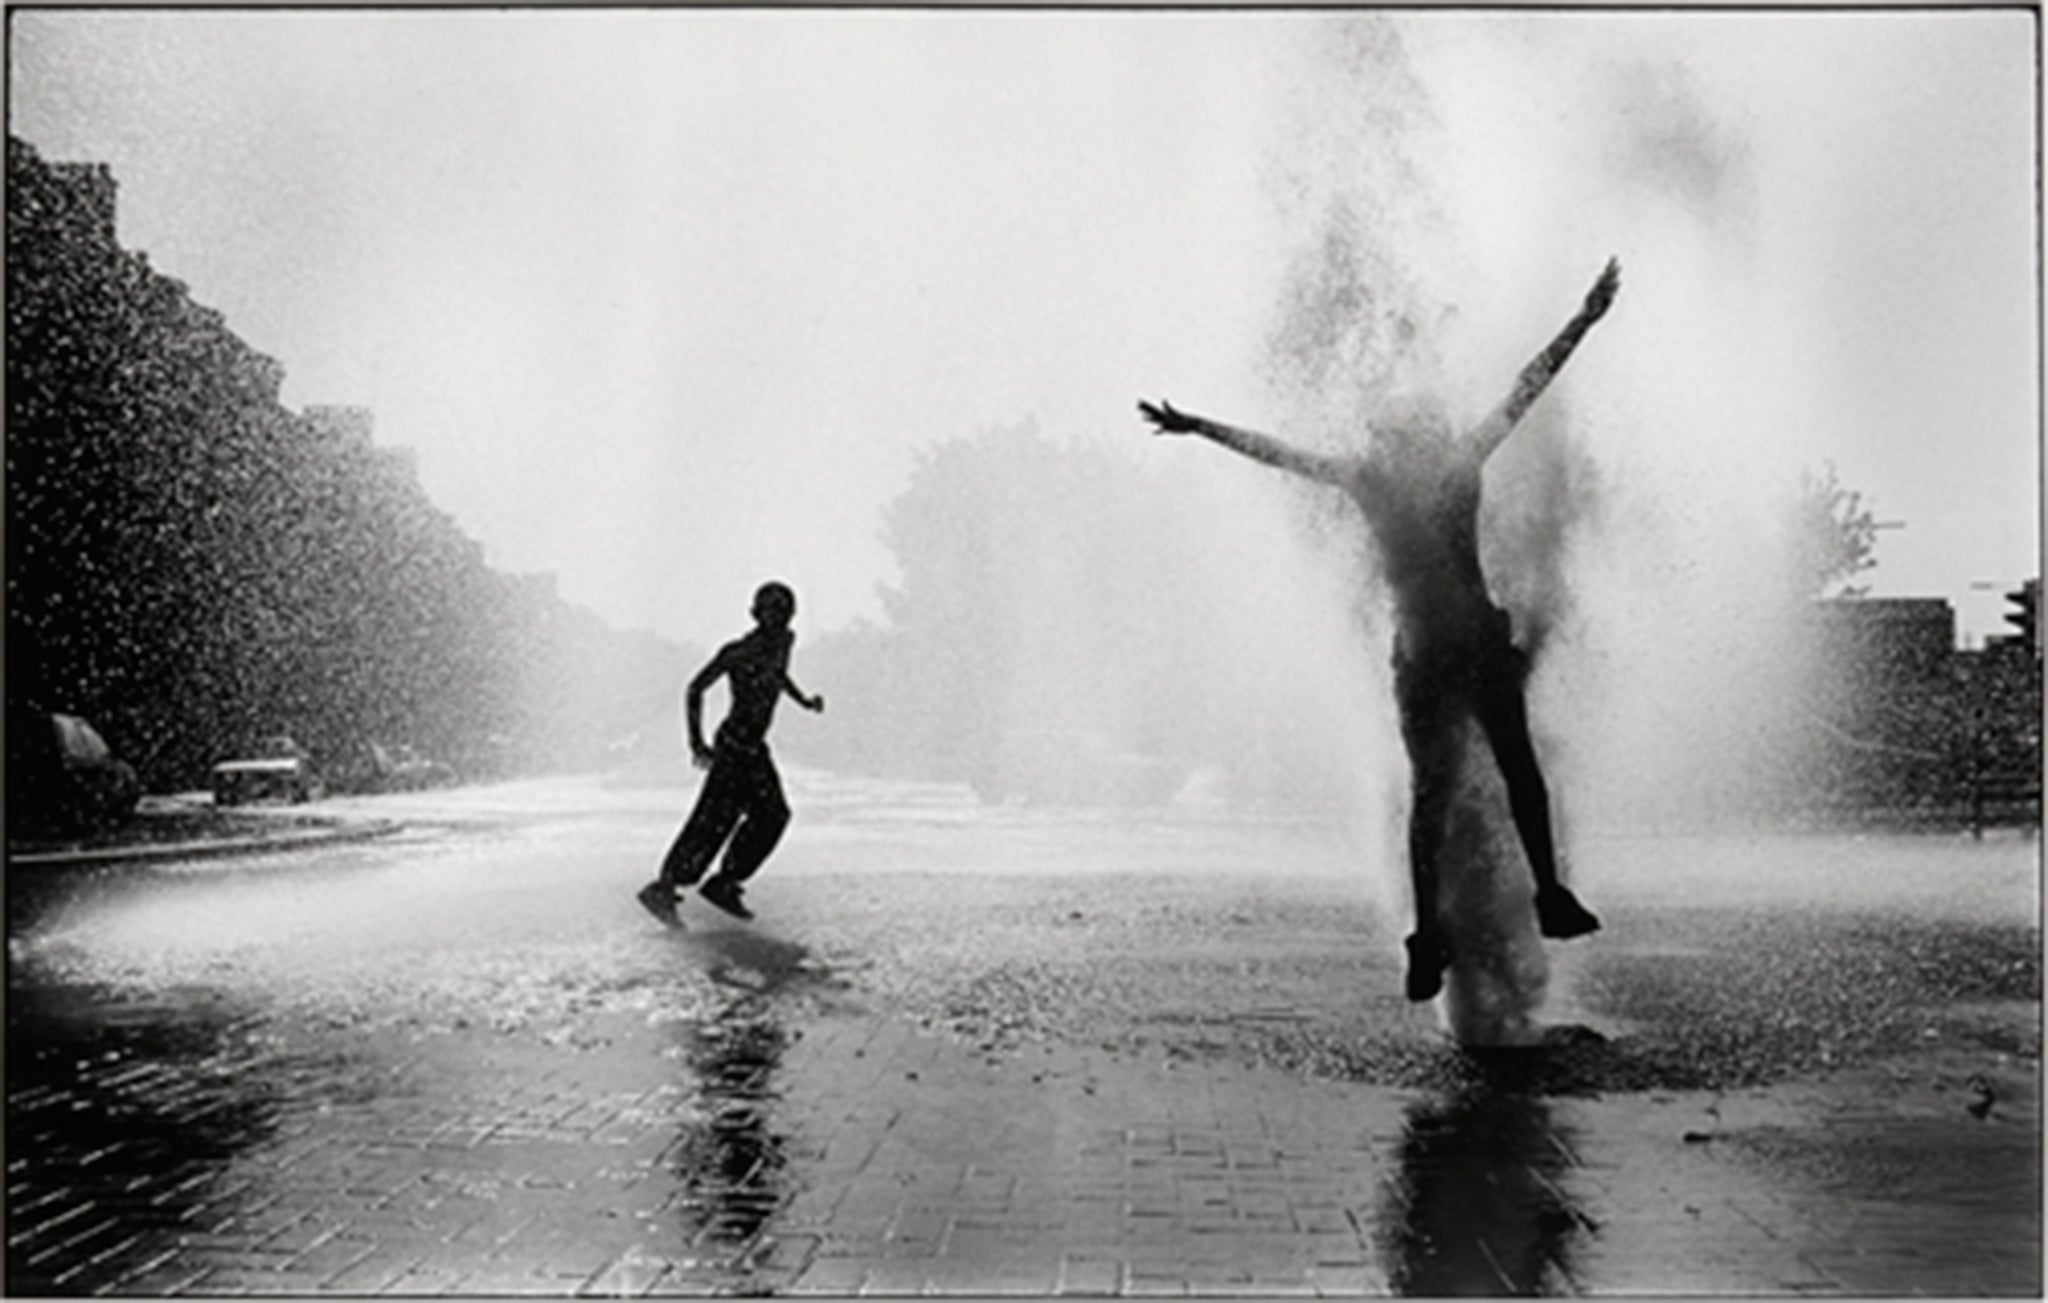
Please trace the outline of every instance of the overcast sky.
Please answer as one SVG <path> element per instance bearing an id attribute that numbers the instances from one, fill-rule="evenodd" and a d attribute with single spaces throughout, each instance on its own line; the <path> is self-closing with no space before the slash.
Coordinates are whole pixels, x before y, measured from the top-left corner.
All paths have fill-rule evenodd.
<path id="1" fill-rule="evenodd" d="M 1033 418 L 1045 433 L 1153 454 L 1131 404 L 1154 394 L 1257 424 L 1272 408 L 1256 377 L 1283 267 L 1311 235 L 1302 196 L 1382 186 L 1413 274 L 1456 309 L 1451 335 L 1473 373 L 1507 377 L 1564 319 L 1609 253 L 1628 268 L 1622 303 L 1572 368 L 1572 409 L 1600 426 L 1610 474 L 1676 496 L 1696 473 L 1764 483 L 1825 458 L 1890 521 L 1871 580 L 1879 593 L 1952 597 L 1973 634 L 1997 625 L 1995 593 L 2038 571 L 2036 32 L 2030 11 L 1803 13 L 1167 13 L 568 10 L 11 12 L 10 130 L 54 160 L 109 162 L 120 183 L 120 235 L 287 368 L 286 401 L 371 407 L 380 442 L 415 449 L 425 487 L 502 569 L 558 573 L 564 594 L 615 622 L 705 643 L 740 631 L 751 587 L 773 575 L 797 584 L 813 631 L 871 613 L 893 569 L 876 527 L 923 445 Z"/>

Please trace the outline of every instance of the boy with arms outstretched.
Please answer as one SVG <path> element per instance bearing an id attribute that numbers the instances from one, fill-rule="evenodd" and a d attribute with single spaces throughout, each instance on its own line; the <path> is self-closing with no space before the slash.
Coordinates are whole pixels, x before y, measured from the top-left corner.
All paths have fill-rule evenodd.
<path id="1" fill-rule="evenodd" d="M 742 886 L 773 851 L 789 820 L 790 812 L 766 739 L 776 705 L 785 693 L 807 710 L 822 712 L 824 698 L 804 695 L 787 673 L 795 635 L 789 627 L 796 608 L 794 593 L 784 584 L 772 582 L 760 586 L 751 605 L 756 629 L 723 647 L 687 685 L 685 703 L 690 747 L 694 764 L 709 771 L 693 810 L 664 859 L 658 878 L 638 892 L 639 903 L 668 927 L 682 926 L 675 907 L 678 891 L 697 883 L 723 846 L 725 852 L 720 871 L 700 888 L 700 894 L 713 905 L 744 920 L 754 917 L 742 900 Z M 729 679 L 732 707 L 716 733 L 715 746 L 706 746 L 702 728 L 702 703 L 705 692 L 722 677 Z"/>
<path id="2" fill-rule="evenodd" d="M 1545 783 L 1529 732 L 1524 694 L 1528 655 L 1512 643 L 1509 615 L 1492 602 L 1479 561 L 1478 521 L 1484 464 L 1560 370 L 1591 326 L 1605 315 L 1620 288 L 1619 263 L 1610 261 L 1571 321 L 1521 373 L 1509 395 L 1473 429 L 1458 435 L 1434 405 L 1414 405 L 1374 420 L 1362 455 L 1328 456 L 1303 451 L 1271 437 L 1178 411 L 1168 403 L 1138 405 L 1160 434 L 1196 434 L 1258 461 L 1344 490 L 1360 508 L 1376 544 L 1393 596 L 1396 627 L 1394 670 L 1402 734 L 1413 772 L 1409 843 L 1416 925 L 1408 939 L 1407 996 L 1417 1002 L 1435 997 L 1452 956 L 1437 915 L 1438 856 L 1445 838 L 1456 779 L 1460 717 L 1468 713 L 1483 731 L 1506 783 L 1510 810 L 1536 882 L 1535 908 L 1542 935 L 1563 940 L 1596 931 L 1600 923 L 1559 880 Z"/>

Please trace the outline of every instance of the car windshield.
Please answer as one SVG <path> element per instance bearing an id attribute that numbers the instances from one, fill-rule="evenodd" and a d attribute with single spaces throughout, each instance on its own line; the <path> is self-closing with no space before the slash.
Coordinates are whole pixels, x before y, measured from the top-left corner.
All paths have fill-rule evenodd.
<path id="1" fill-rule="evenodd" d="M 110 749 L 97 732 L 82 720 L 72 716 L 59 714 L 51 717 L 58 739 L 60 754 L 73 763 L 96 764 L 103 763 L 110 758 Z"/>

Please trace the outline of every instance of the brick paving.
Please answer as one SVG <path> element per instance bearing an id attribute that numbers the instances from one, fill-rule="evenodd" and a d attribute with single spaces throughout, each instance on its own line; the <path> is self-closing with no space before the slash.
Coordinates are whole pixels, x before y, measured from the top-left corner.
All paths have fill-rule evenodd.
<path id="1" fill-rule="evenodd" d="M 1912 1095 L 1845 1074 L 1726 1095 L 1641 1093 L 1579 1099 L 1389 1090 L 1188 1059 L 1133 1059 L 1081 1044 L 983 1052 L 876 1011 L 776 991 L 797 959 L 740 931 L 705 934 L 713 954 L 770 975 L 766 991 L 735 990 L 711 1019 L 655 1016 L 648 1008 L 572 1012 L 568 1037 L 427 1020 L 404 1027 L 305 1026 L 207 999 L 153 1010 L 100 1001 L 74 1026 L 23 1026 L 10 990 L 5 1293 L 144 1296 L 429 1295 L 1292 1295 L 1586 1293 L 2042 1295 L 2039 1065 L 2021 1060 L 2008 1102 L 1979 1122 L 1956 1096 Z"/>
<path id="2" fill-rule="evenodd" d="M 497 1035 L 484 1028 L 355 1042 L 331 1032 L 279 1039 L 226 1015 L 192 1048 L 115 1042 L 57 1071 L 9 1072 L 7 1292 L 145 1295 L 301 1294 L 676 1295 L 708 1294 L 1336 1295 L 1486 1293 L 2040 1294 L 2040 1142 L 2035 1117 L 1978 1121 L 1960 1109 L 1852 1106 L 1825 1081 L 1722 1097 L 1674 1094 L 1542 1099 L 1492 1092 L 1448 1098 L 1191 1060 L 1135 1060 L 1080 1046 L 982 1052 L 879 1013 L 741 994 L 709 1024 L 606 1013 L 572 1045 Z"/>

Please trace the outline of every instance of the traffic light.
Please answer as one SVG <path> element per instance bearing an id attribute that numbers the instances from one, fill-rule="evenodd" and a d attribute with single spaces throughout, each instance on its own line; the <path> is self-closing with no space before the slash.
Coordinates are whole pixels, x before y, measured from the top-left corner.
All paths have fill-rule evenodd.
<path id="1" fill-rule="evenodd" d="M 2023 643 L 2038 653 L 2042 645 L 2038 620 L 2038 602 L 2040 583 L 2039 578 L 2028 581 L 2019 588 L 2005 594 L 2005 599 L 2014 609 L 2005 612 L 2004 620 L 2018 630 L 2020 635 L 2012 640 Z"/>

